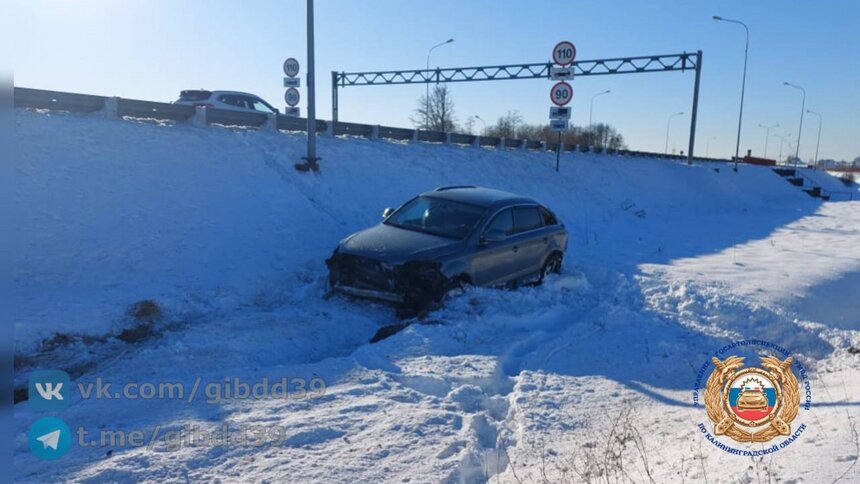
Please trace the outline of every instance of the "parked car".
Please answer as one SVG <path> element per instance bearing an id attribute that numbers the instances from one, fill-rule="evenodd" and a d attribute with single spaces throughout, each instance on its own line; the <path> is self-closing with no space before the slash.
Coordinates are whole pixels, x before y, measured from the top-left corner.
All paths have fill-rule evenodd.
<path id="1" fill-rule="evenodd" d="M 516 286 L 525 282 L 541 282 L 547 275 L 560 272 L 568 238 L 567 231 L 551 210 L 530 198 L 497 190 L 472 186 L 451 186 L 420 194 L 397 209 L 385 208 L 382 223 L 343 239 L 326 262 L 329 269 L 329 282 L 332 290 L 352 296 L 375 299 L 424 309 L 438 302 L 451 290 L 466 284 L 481 286 Z"/>
<path id="2" fill-rule="evenodd" d="M 183 90 L 180 94 L 180 98 L 173 103 L 213 108 L 247 112 L 253 112 L 270 114 L 274 113 L 278 113 L 278 110 L 256 95 L 242 92 L 228 91 L 188 90 Z"/>

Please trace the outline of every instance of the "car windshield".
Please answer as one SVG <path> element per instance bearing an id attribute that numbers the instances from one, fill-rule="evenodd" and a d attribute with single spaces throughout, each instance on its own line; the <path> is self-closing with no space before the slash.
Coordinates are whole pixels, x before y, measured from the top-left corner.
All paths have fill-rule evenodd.
<path id="1" fill-rule="evenodd" d="M 486 208 L 449 200 L 423 196 L 414 199 L 402 207 L 385 221 L 385 224 L 409 230 L 418 231 L 450 238 L 461 239 L 465 238 L 486 212 Z"/>

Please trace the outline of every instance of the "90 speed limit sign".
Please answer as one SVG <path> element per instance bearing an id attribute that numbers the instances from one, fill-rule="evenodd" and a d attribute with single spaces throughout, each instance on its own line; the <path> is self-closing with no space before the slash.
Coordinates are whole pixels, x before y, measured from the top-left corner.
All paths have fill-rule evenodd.
<path id="1" fill-rule="evenodd" d="M 297 105 L 300 100 L 300 95 L 298 90 L 294 88 L 288 88 L 285 93 L 285 101 L 287 105 L 292 107 Z"/>
<path id="2" fill-rule="evenodd" d="M 573 94 L 573 88 L 568 82 L 559 82 L 552 86 L 550 93 L 550 98 L 553 103 L 558 106 L 563 106 L 568 104 L 572 100 Z"/>

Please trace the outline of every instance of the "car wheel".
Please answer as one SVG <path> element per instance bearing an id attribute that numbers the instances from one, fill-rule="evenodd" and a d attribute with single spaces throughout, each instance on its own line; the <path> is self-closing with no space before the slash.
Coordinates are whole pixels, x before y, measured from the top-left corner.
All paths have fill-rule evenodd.
<path id="1" fill-rule="evenodd" d="M 561 255 L 557 254 L 552 254 L 545 263 L 541 272 L 540 282 L 543 282 L 546 277 L 553 274 L 557 274 L 561 273 L 562 267 L 562 259 Z"/>

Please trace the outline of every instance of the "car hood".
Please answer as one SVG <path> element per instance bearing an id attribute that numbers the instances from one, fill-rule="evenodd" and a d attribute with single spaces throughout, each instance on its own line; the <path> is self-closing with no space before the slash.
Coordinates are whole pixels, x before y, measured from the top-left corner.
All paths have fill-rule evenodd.
<path id="1" fill-rule="evenodd" d="M 438 236 L 404 229 L 384 224 L 378 225 L 354 234 L 342 241 L 338 248 L 338 252 L 360 256 L 367 257 L 392 263 L 400 263 L 410 259 L 429 259 L 449 252 L 462 246 L 463 241 Z"/>

